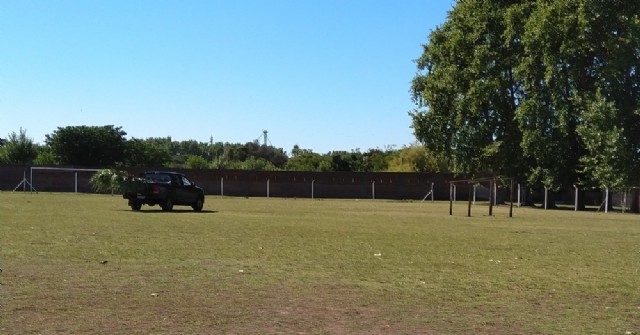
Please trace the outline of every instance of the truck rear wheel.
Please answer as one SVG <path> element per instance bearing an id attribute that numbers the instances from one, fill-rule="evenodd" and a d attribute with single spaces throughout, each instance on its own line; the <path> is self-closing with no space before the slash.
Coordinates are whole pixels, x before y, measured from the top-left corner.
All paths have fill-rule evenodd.
<path id="1" fill-rule="evenodd" d="M 133 211 L 137 211 L 141 210 L 142 204 L 142 203 L 135 201 L 134 201 L 130 203 L 130 206 Z"/>
<path id="2" fill-rule="evenodd" d="M 162 210 L 165 211 L 171 211 L 173 208 L 173 203 L 171 199 L 166 199 L 164 203 L 162 204 L 161 205 Z"/>

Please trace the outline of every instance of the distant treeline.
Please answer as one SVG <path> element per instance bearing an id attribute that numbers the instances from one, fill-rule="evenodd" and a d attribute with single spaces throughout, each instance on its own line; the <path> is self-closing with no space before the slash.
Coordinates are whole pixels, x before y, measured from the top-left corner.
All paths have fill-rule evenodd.
<path id="1" fill-rule="evenodd" d="M 125 131 L 120 126 L 70 126 L 57 128 L 53 133 L 46 135 L 45 145 L 35 144 L 24 129 L 9 134 L 7 138 L 0 141 L 0 163 L 7 164 L 84 166 L 89 167 L 149 167 L 215 169 L 230 169 L 264 171 L 273 171 L 278 170 L 328 172 L 334 171 L 355 172 L 447 172 L 448 162 L 429 153 L 423 146 L 413 145 L 397 149 L 391 146 L 383 149 L 369 149 L 363 152 L 358 149 L 347 151 L 333 151 L 322 154 L 295 145 L 288 154 L 284 149 L 272 146 L 262 145 L 256 141 L 241 143 L 215 142 L 211 139 L 208 143 L 193 140 L 183 141 L 174 141 L 169 137 L 159 137 L 142 139 L 132 138 L 127 140 Z"/>

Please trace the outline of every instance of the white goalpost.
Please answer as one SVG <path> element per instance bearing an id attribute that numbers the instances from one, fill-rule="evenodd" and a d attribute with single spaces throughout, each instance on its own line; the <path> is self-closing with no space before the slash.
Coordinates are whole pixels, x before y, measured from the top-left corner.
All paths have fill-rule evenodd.
<path id="1" fill-rule="evenodd" d="M 428 193 L 423 197 L 422 202 L 423 202 L 429 197 L 431 197 L 431 202 L 434 202 L 434 182 L 431 182 L 431 187 L 429 193 Z"/>
<path id="2" fill-rule="evenodd" d="M 33 192 L 35 190 L 37 192 L 30 182 L 26 179 L 26 172 L 27 171 L 23 172 L 23 178 L 20 182 L 13 190 L 14 193 L 18 188 L 23 187 L 23 192 L 27 192 L 26 191 L 27 184 L 29 187 L 31 192 Z"/>
<path id="3" fill-rule="evenodd" d="M 30 167 L 30 178 L 28 182 L 26 180 L 26 176 L 21 183 L 28 183 L 31 192 L 38 192 L 34 186 L 33 179 L 34 170 L 38 171 L 39 170 L 57 171 L 64 172 L 74 172 L 74 189 L 75 193 L 78 193 L 78 172 L 96 172 L 102 170 L 100 169 L 74 168 L 68 168 L 46 167 Z M 21 185 L 19 184 L 16 188 L 17 188 Z"/>

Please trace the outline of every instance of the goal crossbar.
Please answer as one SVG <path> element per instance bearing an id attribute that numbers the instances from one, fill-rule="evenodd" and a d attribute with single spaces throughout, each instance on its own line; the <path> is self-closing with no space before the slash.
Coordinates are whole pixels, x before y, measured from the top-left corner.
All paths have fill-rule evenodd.
<path id="1" fill-rule="evenodd" d="M 68 168 L 48 167 L 30 167 L 30 178 L 29 183 L 31 187 L 31 192 L 33 192 L 35 188 L 33 186 L 33 171 L 36 170 L 60 171 L 63 172 L 75 172 L 74 181 L 75 186 L 74 187 L 75 193 L 79 192 L 78 191 L 78 172 L 97 172 L 103 170 L 101 169 L 79 168 Z"/>

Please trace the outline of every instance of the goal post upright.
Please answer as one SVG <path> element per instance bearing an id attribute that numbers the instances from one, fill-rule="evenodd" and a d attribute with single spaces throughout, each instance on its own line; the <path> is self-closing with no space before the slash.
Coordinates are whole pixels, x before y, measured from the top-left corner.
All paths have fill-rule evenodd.
<path id="1" fill-rule="evenodd" d="M 514 199 L 513 195 L 514 191 L 514 186 L 513 179 L 511 179 L 510 182 L 510 201 L 509 216 L 510 218 L 513 217 L 513 209 Z"/>
<path id="2" fill-rule="evenodd" d="M 472 198 L 475 198 L 475 187 L 472 187 L 472 185 L 470 181 L 468 184 L 468 211 L 467 216 L 470 217 L 471 217 Z M 473 191 L 473 196 L 472 194 Z"/>
<path id="3" fill-rule="evenodd" d="M 481 182 L 489 183 L 488 196 L 489 204 L 489 216 L 494 216 L 493 207 L 498 205 L 497 200 L 498 186 L 498 182 L 505 185 L 505 189 L 509 187 L 509 208 L 508 215 L 511 219 L 513 217 L 514 197 L 514 178 L 498 176 L 493 177 L 477 178 L 474 179 L 458 180 L 449 181 L 449 215 L 453 215 L 453 203 L 455 202 L 456 194 L 456 187 L 458 183 L 466 183 L 468 188 L 467 209 L 467 216 L 471 218 L 472 208 L 475 201 L 476 186 L 480 185 Z"/>
<path id="4" fill-rule="evenodd" d="M 26 175 L 26 171 L 23 171 L 23 177 L 19 184 L 13 189 L 13 192 L 15 192 L 21 185 L 23 189 L 23 192 L 26 192 L 26 188 L 28 184 L 31 194 L 34 190 L 34 188 L 29 180 L 27 180 Z"/>
<path id="5" fill-rule="evenodd" d="M 435 202 L 434 191 L 434 182 L 431 182 L 431 201 L 432 203 Z"/>
<path id="6" fill-rule="evenodd" d="M 495 179 L 490 179 L 489 196 L 489 216 L 492 216 L 493 214 L 493 200 L 495 183 Z"/>
<path id="7" fill-rule="evenodd" d="M 453 182 L 449 182 L 450 187 L 449 188 L 450 198 L 449 215 L 452 215 L 453 203 Z"/>

